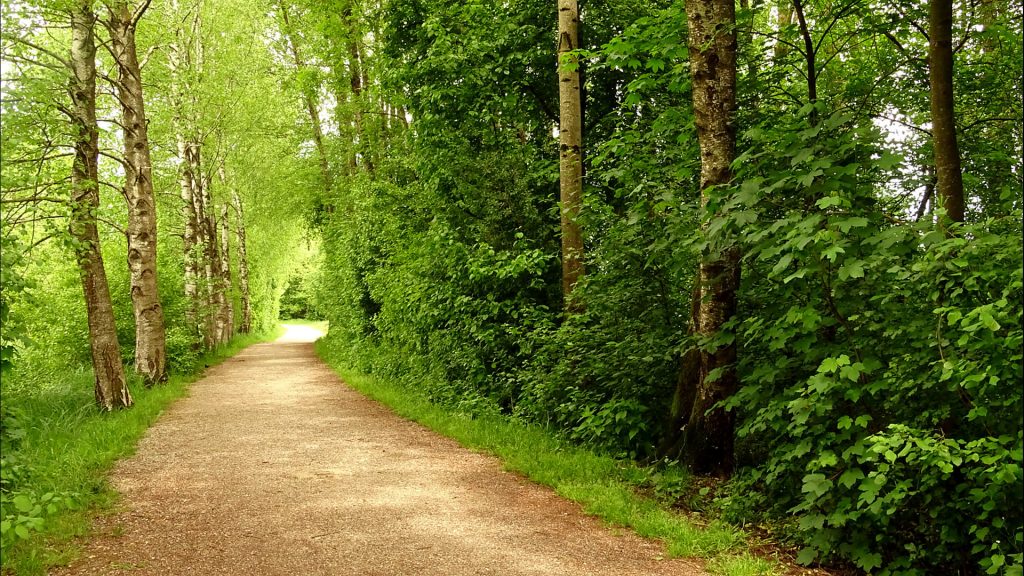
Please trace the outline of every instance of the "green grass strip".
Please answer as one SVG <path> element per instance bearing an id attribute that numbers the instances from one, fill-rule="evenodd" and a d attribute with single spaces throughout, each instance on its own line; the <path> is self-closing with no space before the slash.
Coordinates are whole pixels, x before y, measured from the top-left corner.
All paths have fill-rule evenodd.
<path id="1" fill-rule="evenodd" d="M 93 517 L 99 512 L 112 510 L 119 496 L 109 485 L 108 476 L 115 462 L 134 453 L 136 445 L 146 431 L 172 402 L 188 393 L 188 385 L 203 376 L 201 368 L 196 374 L 173 374 L 167 383 L 147 389 L 134 377 L 128 382 L 136 405 L 129 409 L 105 413 L 97 411 L 92 397 L 93 377 L 90 371 L 80 372 L 41 393 L 6 399 L 22 412 L 27 434 L 17 452 L 21 461 L 29 463 L 31 471 L 25 487 L 37 493 L 75 493 L 75 509 L 65 508 L 46 518 L 41 530 L 3 549 L 1 565 L 4 574 L 31 576 L 46 574 L 47 567 L 69 563 L 80 553 L 78 539 L 89 534 Z M 276 339 L 284 330 L 279 327 L 273 334 L 237 336 L 224 346 L 202 356 L 197 365 L 208 367 L 227 359 L 251 344 Z"/>
<path id="2" fill-rule="evenodd" d="M 448 410 L 431 402 L 419 392 L 392 381 L 352 370 L 332 361 L 325 346 L 318 346 L 318 353 L 350 387 L 370 398 L 388 406 L 398 415 L 417 422 L 472 449 L 494 455 L 503 461 L 506 469 L 521 473 L 538 483 L 552 487 L 559 495 L 581 504 L 585 512 L 601 518 L 611 524 L 631 528 L 640 536 L 664 540 L 668 556 L 706 558 L 709 572 L 726 576 L 769 576 L 782 573 L 780 566 L 772 561 L 756 558 L 747 553 L 744 534 L 733 526 L 718 521 L 700 525 L 679 514 L 666 509 L 656 501 L 638 494 L 627 479 L 637 471 L 635 464 L 614 459 L 561 441 L 547 430 L 502 417 L 472 417 Z"/>

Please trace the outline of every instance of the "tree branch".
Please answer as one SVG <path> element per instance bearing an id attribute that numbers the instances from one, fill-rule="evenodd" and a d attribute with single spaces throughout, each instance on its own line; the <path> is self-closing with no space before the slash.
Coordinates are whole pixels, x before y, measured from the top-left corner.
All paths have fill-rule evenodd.
<path id="1" fill-rule="evenodd" d="M 12 42 L 22 44 L 38 51 L 39 52 L 49 56 L 62 64 L 66 69 L 71 67 L 70 62 L 53 52 L 23 38 L 17 36 L 4 33 L 0 33 L 0 38 L 2 38 Z"/>

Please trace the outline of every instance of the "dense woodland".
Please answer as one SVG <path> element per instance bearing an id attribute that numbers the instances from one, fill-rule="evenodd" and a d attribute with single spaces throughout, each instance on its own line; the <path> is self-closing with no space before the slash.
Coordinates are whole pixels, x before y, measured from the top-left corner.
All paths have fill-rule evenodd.
<path id="1" fill-rule="evenodd" d="M 328 0 L 34 1 L 3 3 L 2 335 L 4 420 L 3 531 L 12 535 L 31 483 L 31 462 L 16 461 L 18 403 L 92 384 L 101 411 L 132 407 L 132 388 L 159 387 L 169 371 L 194 372 L 200 355 L 241 333 L 272 330 L 280 313 L 330 320 L 321 355 L 369 373 L 396 380 L 455 412 L 516 418 L 614 456 L 710 478 L 688 505 L 729 523 L 762 525 L 799 552 L 797 559 L 881 574 L 1022 574 L 1024 538 L 1022 451 L 1022 236 L 1024 43 L 1020 0 L 684 0 Z"/>

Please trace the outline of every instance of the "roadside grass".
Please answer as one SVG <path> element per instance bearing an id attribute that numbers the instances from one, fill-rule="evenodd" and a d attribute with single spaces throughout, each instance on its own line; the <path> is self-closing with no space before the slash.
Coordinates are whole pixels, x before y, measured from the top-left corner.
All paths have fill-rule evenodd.
<path id="1" fill-rule="evenodd" d="M 107 478 L 114 462 L 134 453 L 137 442 L 171 402 L 187 394 L 188 386 L 202 375 L 202 367 L 195 374 L 173 374 L 166 384 L 146 389 L 138 378 L 131 378 L 129 384 L 135 403 L 131 409 L 104 414 L 97 411 L 93 399 L 92 371 L 81 371 L 32 393 L 11 395 L 2 400 L 15 410 L 24 435 L 16 452 L 16 462 L 24 464 L 27 471 L 18 481 L 18 487 L 36 495 L 55 494 L 59 500 L 68 495 L 68 505 L 55 506 L 51 513 L 41 512 L 44 518 L 38 530 L 29 531 L 27 538 L 5 539 L 0 565 L 4 574 L 31 576 L 45 574 L 48 567 L 69 563 L 79 553 L 78 538 L 89 534 L 93 517 L 99 512 L 112 510 L 119 496 L 109 485 Z M 237 336 L 224 346 L 201 356 L 196 366 L 212 366 L 232 356 L 251 344 L 272 340 L 284 332 L 279 326 L 272 334 Z"/>
<path id="2" fill-rule="evenodd" d="M 330 357 L 329 347 L 323 339 L 317 346 L 318 353 L 349 386 L 370 398 L 389 406 L 395 413 L 454 439 L 468 448 L 495 455 L 503 461 L 506 469 L 521 473 L 534 481 L 551 487 L 560 495 L 581 504 L 585 512 L 599 517 L 613 525 L 631 528 L 642 537 L 664 540 L 668 557 L 700 557 L 707 560 L 707 570 L 722 576 L 774 576 L 785 572 L 781 565 L 773 561 L 752 556 L 747 549 L 744 533 L 736 527 L 717 521 L 703 523 L 668 509 L 656 500 L 641 494 L 640 487 L 649 474 L 635 464 L 599 454 L 564 442 L 545 429 L 498 416 L 471 416 L 448 410 L 429 401 L 423 394 L 393 381 L 366 374 L 347 368 Z"/>

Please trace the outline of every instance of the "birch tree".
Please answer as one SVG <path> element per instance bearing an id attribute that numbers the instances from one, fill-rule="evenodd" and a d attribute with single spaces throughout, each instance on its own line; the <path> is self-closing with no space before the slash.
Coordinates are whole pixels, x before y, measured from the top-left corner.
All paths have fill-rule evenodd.
<path id="1" fill-rule="evenodd" d="M 131 291 L 136 328 L 135 368 L 149 385 L 165 381 L 167 377 L 166 364 L 166 340 L 163 312 L 158 292 L 157 273 L 157 217 L 153 183 L 147 120 L 143 95 L 143 85 L 135 38 L 137 25 L 149 5 L 147 1 L 135 7 L 123 1 L 109 4 L 107 25 L 111 41 L 111 53 L 117 66 L 117 76 L 114 83 L 121 108 L 121 127 L 123 136 L 125 181 L 123 193 L 129 208 L 127 232 Z"/>
<path id="2" fill-rule="evenodd" d="M 134 403 L 127 385 L 121 358 L 109 288 L 101 250 L 95 215 L 99 207 L 98 160 L 99 153 L 96 111 L 96 58 L 95 27 L 96 17 L 90 0 L 81 0 L 73 8 L 71 14 L 70 84 L 69 88 L 72 104 L 70 114 L 74 136 L 74 161 L 72 169 L 72 188 L 70 232 L 74 239 L 75 253 L 80 273 L 86 305 L 95 388 L 96 403 L 104 410 L 129 407 Z"/>

